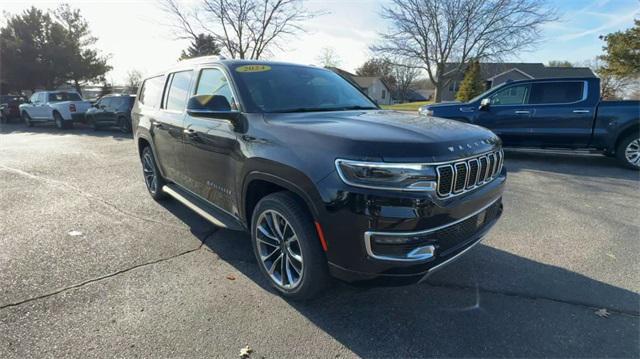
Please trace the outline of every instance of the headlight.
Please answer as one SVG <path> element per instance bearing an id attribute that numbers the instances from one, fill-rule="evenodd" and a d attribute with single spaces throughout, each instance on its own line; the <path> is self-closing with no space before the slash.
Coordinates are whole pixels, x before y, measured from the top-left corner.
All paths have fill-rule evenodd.
<path id="1" fill-rule="evenodd" d="M 429 191 L 436 189 L 436 175 L 435 168 L 429 165 L 406 163 L 407 164 L 397 163 L 365 162 L 339 159 L 335 161 L 337 172 L 341 178 L 346 184 L 358 187 L 404 191 Z"/>
<path id="2" fill-rule="evenodd" d="M 429 116 L 433 116 L 433 112 L 434 113 L 432 109 L 425 107 L 421 107 L 419 111 L 420 114 L 423 115 Z"/>

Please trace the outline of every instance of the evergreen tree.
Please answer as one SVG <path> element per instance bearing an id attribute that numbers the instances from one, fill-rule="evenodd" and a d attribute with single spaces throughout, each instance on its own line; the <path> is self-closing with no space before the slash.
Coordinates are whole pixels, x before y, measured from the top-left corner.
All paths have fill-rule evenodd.
<path id="1" fill-rule="evenodd" d="M 191 43 L 189 47 L 185 50 L 183 50 L 179 60 L 183 60 L 196 57 L 212 55 L 220 55 L 220 48 L 214 37 L 208 34 L 199 34 Z"/>
<path id="2" fill-rule="evenodd" d="M 483 80 L 482 82 L 479 61 L 475 60 L 470 63 L 466 71 L 464 78 L 458 91 L 456 95 L 457 100 L 462 102 L 466 102 L 485 91 Z"/>

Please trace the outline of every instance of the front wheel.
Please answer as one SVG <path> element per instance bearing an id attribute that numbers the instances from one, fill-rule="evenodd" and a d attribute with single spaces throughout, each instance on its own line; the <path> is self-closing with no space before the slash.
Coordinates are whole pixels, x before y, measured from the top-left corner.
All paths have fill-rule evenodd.
<path id="1" fill-rule="evenodd" d="M 27 127 L 33 127 L 33 123 L 29 115 L 26 111 L 22 113 L 22 117 L 24 122 Z"/>
<path id="2" fill-rule="evenodd" d="M 254 252 L 261 271 L 267 278 L 273 287 L 283 296 L 295 300 L 303 300 L 313 298 L 326 288 L 329 282 L 329 277 L 326 259 L 311 216 L 306 208 L 291 192 L 279 192 L 267 196 L 259 201 L 254 211 L 252 219 L 252 241 Z"/>
<path id="3" fill-rule="evenodd" d="M 629 168 L 637 170 L 640 169 L 640 135 L 636 133 L 628 136 L 621 141 L 618 146 L 616 150 L 616 155 L 619 161 L 625 166 Z"/>
<path id="4" fill-rule="evenodd" d="M 156 165 L 156 162 L 151 147 L 149 145 L 143 149 L 141 157 L 144 180 L 149 193 L 156 200 L 161 200 L 166 198 L 166 195 L 161 188 L 166 184 L 159 171 Z"/>

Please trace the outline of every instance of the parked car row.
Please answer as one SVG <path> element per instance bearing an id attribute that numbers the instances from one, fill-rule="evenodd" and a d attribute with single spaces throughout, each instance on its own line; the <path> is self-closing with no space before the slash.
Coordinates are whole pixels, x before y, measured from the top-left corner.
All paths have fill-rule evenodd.
<path id="1" fill-rule="evenodd" d="M 596 78 L 572 78 L 570 79 L 536 79 L 510 82 L 489 90 L 466 103 L 447 103 L 427 105 L 420 109 L 419 113 L 424 115 L 451 119 L 474 124 L 490 129 L 501 138 L 505 146 L 536 148 L 588 150 L 615 157 L 625 166 L 634 169 L 640 169 L 640 101 L 600 101 L 600 80 Z"/>
<path id="2" fill-rule="evenodd" d="M 2 122 L 6 122 L 16 118 L 22 119 L 27 127 L 31 127 L 38 124 L 53 123 L 60 129 L 72 128 L 74 123 L 79 122 L 89 124 L 96 130 L 114 126 L 125 132 L 131 132 L 131 118 L 130 113 L 135 100 L 135 95 L 121 95 L 117 94 L 104 96 L 92 104 L 90 101 L 84 100 L 76 91 L 40 91 L 35 93 L 27 100 L 19 96 L 0 95 L 0 113 L 2 117 Z"/>

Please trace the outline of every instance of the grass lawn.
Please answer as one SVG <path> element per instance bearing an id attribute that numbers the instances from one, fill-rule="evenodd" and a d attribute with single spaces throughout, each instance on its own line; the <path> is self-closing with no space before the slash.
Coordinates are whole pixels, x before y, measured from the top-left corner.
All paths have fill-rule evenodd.
<path id="1" fill-rule="evenodd" d="M 427 104 L 431 104 L 433 102 L 431 101 L 421 101 L 419 102 L 415 102 L 399 104 L 391 105 L 382 105 L 380 106 L 384 109 L 390 110 L 407 111 L 418 111 L 418 108 Z"/>

